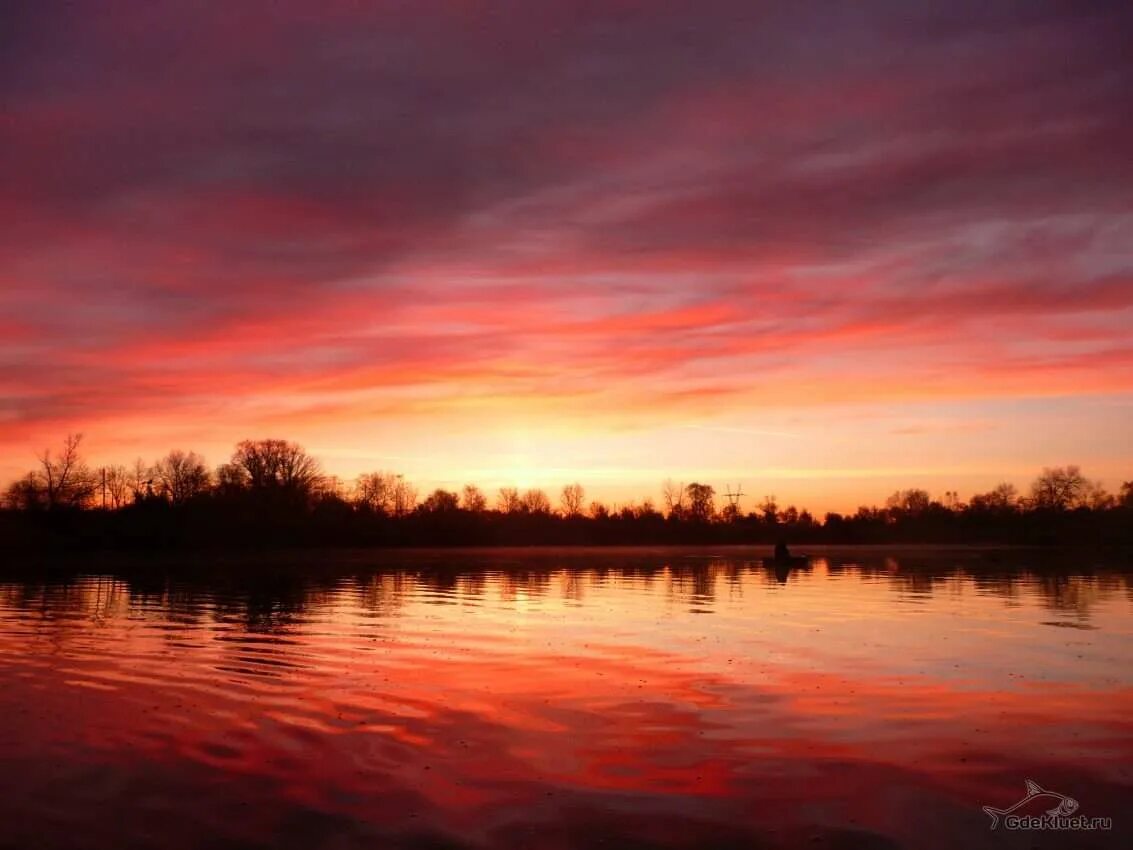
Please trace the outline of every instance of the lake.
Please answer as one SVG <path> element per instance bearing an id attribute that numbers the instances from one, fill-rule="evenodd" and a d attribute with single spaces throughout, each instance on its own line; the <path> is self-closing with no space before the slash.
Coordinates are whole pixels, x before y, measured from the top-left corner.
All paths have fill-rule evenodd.
<path id="1" fill-rule="evenodd" d="M 1133 839 L 1133 567 L 1127 557 L 1060 557 L 1021 551 L 843 549 L 818 552 L 805 567 L 775 570 L 759 561 L 766 550 L 709 549 L 311 554 L 201 568 L 103 563 L 44 577 L 28 570 L 0 579 L 0 845 L 27 848 L 211 847 L 384 848 L 1124 847 Z M 1030 779 L 1045 795 L 1016 811 L 1036 814 L 1069 796 L 1079 816 L 1112 818 L 1111 829 L 1009 832 L 981 808 L 1009 809 L 1024 799 Z"/>

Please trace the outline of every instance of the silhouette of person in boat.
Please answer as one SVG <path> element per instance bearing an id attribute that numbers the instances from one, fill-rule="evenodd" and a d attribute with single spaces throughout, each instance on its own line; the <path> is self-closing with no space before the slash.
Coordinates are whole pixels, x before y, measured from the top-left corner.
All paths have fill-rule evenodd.
<path id="1" fill-rule="evenodd" d="M 781 583 L 786 583 L 792 568 L 806 565 L 808 561 L 807 555 L 792 555 L 785 541 L 781 540 L 775 544 L 772 564 L 777 580 Z"/>

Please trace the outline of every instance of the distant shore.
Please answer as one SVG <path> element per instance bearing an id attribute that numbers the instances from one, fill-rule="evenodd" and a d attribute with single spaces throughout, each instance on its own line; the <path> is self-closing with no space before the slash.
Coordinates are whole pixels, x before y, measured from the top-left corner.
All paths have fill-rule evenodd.
<path id="1" fill-rule="evenodd" d="M 149 466 L 139 460 L 132 471 L 120 466 L 91 468 L 81 456 L 82 435 L 70 434 L 56 452 L 44 450 L 38 467 L 8 486 L 0 511 L 0 548 L 24 554 L 222 552 L 334 549 L 346 550 L 559 547 L 667 547 L 903 545 L 962 546 L 1024 545 L 1084 547 L 1133 545 L 1133 481 L 1124 482 L 1118 495 L 1109 493 L 1075 466 L 1044 468 L 1023 496 L 1009 482 L 964 501 L 955 490 L 936 498 L 920 487 L 895 491 L 882 506 L 860 506 L 853 514 L 828 513 L 820 517 L 770 496 L 746 511 L 739 490 L 720 494 L 707 483 L 663 481 L 660 506 L 648 499 L 618 507 L 587 500 L 585 488 L 577 482 L 563 486 L 557 503 L 542 489 L 500 488 L 494 503 L 473 483 L 456 492 L 437 488 L 421 500 L 415 487 L 401 475 L 384 472 L 364 473 L 349 487 L 323 473 L 319 461 L 295 443 L 277 439 L 245 440 L 238 444 L 229 462 L 211 472 L 199 454 L 175 450 Z"/>

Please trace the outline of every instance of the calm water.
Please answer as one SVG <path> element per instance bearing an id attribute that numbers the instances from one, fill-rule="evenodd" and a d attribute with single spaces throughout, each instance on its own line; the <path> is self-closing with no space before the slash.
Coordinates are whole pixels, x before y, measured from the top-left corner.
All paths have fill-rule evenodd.
<path id="1" fill-rule="evenodd" d="M 312 555 L 310 568 L 258 566 L 211 570 L 209 578 L 169 577 L 159 571 L 0 579 L 0 843 L 15 847 L 475 847 L 479 848 L 662 847 L 1130 847 L 1133 789 L 1133 571 L 1125 561 L 1038 565 L 1019 554 L 831 552 L 788 574 L 764 568 L 751 554 L 611 553 L 401 556 L 383 565 L 361 559 L 335 567 Z M 992 832 L 983 804 L 1005 809 L 1022 798 L 1026 778 L 1080 801 L 1080 814 L 1113 817 L 1112 831 L 1074 834 Z"/>

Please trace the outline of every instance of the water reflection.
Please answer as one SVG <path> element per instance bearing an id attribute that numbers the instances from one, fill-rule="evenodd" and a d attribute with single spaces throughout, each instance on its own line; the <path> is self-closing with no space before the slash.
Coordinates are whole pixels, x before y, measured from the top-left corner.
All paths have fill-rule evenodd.
<path id="1" fill-rule="evenodd" d="M 0 582 L 0 744 L 5 754 L 0 812 L 9 844 L 29 846 L 412 846 L 417 847 L 1000 846 L 1020 837 L 989 833 L 981 805 L 1013 799 L 1025 777 L 1075 796 L 1085 813 L 1116 817 L 1113 834 L 1082 836 L 1075 846 L 1124 846 L 1130 834 L 1119 816 L 1130 791 L 1133 599 L 1127 567 L 1029 562 L 1014 556 L 938 552 L 826 554 L 785 570 L 743 554 L 609 553 L 400 555 L 392 562 L 251 565 L 219 572 L 145 568 Z M 1066 846 L 1065 836 L 1031 834 L 1022 846 Z"/>

